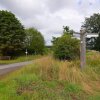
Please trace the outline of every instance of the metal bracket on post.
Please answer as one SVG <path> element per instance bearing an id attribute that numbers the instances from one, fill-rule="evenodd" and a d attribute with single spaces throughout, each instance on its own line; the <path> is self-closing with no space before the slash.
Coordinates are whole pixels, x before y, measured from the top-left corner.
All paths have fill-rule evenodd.
<path id="1" fill-rule="evenodd" d="M 81 66 L 80 64 L 82 70 L 86 65 L 86 35 L 85 37 L 86 33 L 84 29 L 81 29 L 80 32 L 80 42 L 81 40 L 80 45 L 80 58 L 81 64 L 80 62 Z"/>

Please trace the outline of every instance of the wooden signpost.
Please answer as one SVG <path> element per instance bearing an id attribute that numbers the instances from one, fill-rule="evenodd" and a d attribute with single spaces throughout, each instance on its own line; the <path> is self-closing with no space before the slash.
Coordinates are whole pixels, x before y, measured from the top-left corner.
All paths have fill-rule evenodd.
<path id="1" fill-rule="evenodd" d="M 81 28 L 80 33 L 80 43 L 81 41 L 80 46 L 80 59 L 81 63 L 80 64 L 82 70 L 86 65 L 86 34 L 85 29 Z"/>

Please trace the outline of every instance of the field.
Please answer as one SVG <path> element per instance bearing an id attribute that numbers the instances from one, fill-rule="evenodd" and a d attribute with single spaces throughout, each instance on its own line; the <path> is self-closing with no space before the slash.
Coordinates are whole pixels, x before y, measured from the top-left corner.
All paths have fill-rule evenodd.
<path id="1" fill-rule="evenodd" d="M 71 61 L 60 61 L 55 59 L 51 56 L 47 56 L 40 58 L 42 59 L 35 60 L 35 62 L 33 64 L 26 66 L 23 68 L 7 75 L 7 76 L 2 77 L 0 80 L 0 100 L 100 100 L 100 53 L 96 52 L 88 52 L 87 55 L 87 66 L 82 71 L 80 68 L 80 62 L 79 60 Z"/>

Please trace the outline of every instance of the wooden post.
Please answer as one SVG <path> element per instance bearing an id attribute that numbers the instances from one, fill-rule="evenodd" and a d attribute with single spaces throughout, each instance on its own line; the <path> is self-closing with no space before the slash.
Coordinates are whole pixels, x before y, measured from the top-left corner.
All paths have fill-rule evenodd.
<path id="1" fill-rule="evenodd" d="M 86 39 L 85 34 L 86 36 L 85 31 L 86 30 L 82 29 L 80 31 L 80 43 L 81 41 L 80 46 L 80 57 L 81 65 L 81 69 L 83 69 L 86 65 Z"/>

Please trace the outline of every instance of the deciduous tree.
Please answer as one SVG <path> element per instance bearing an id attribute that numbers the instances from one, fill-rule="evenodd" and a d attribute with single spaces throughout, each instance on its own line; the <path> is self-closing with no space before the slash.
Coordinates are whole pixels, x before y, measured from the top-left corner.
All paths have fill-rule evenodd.
<path id="1" fill-rule="evenodd" d="M 85 26 L 86 32 L 91 33 L 95 33 L 99 34 L 99 37 L 96 39 L 95 39 L 94 43 L 92 43 L 94 46 L 91 46 L 94 48 L 91 48 L 99 51 L 100 51 L 100 14 L 98 13 L 96 14 L 94 14 L 88 18 L 86 18 L 83 26 L 84 28 Z M 90 44 L 91 44 L 91 43 L 90 43 Z"/>
<path id="2" fill-rule="evenodd" d="M 17 51 L 22 50 L 24 45 L 25 33 L 24 28 L 23 26 L 13 13 L 10 13 L 12 12 L 2 10 L 1 12 L 0 10 L 0 51 L 2 55 L 14 55 Z"/>
<path id="3" fill-rule="evenodd" d="M 33 28 L 28 28 L 30 29 L 26 29 L 26 36 L 27 34 L 26 38 L 27 46 L 29 52 L 35 54 L 43 54 L 45 46 L 45 44 L 44 37 L 42 35 L 37 29 Z"/>

